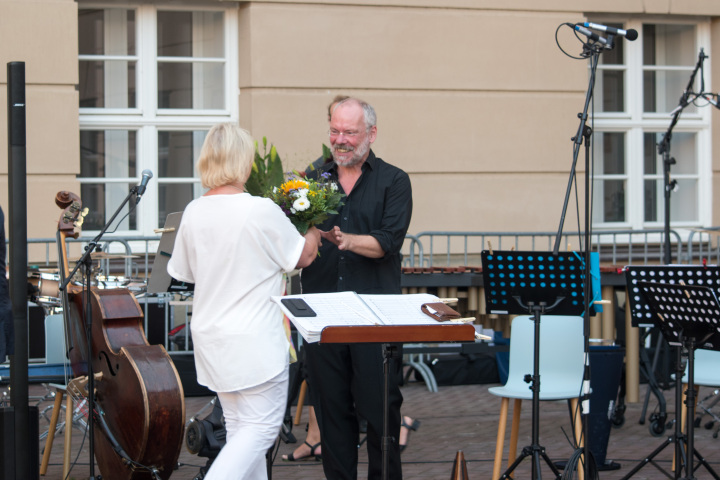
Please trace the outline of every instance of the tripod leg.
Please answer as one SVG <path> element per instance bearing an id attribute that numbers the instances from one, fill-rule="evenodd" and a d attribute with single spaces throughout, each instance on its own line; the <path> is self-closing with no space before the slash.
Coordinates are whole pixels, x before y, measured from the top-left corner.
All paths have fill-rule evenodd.
<path id="1" fill-rule="evenodd" d="M 532 450 L 529 446 L 523 449 L 522 454 L 517 458 L 515 460 L 508 468 L 499 478 L 501 480 L 505 480 L 512 477 L 512 473 L 517 466 L 528 456 L 532 456 L 533 454 Z"/>
<path id="2" fill-rule="evenodd" d="M 546 453 L 544 449 L 539 452 L 539 453 L 545 461 L 552 471 L 555 476 L 555 478 L 559 480 L 561 478 L 561 474 L 555 465 L 551 460 Z M 579 463 L 578 468 L 578 478 L 582 480 L 584 473 Z M 538 473 L 539 473 L 539 461 L 538 463 Z M 538 478 L 541 478 L 538 474 Z"/>
<path id="3" fill-rule="evenodd" d="M 655 450 L 651 454 L 646 457 L 637 465 L 625 476 L 620 480 L 629 480 L 632 476 L 646 465 L 652 461 L 654 457 L 658 455 L 661 451 L 669 445 L 675 442 L 676 440 L 674 436 L 670 437 L 664 442 Z"/>
<path id="4" fill-rule="evenodd" d="M 710 465 L 700 453 L 694 448 L 694 455 L 698 460 L 698 465 L 695 467 L 699 468 L 701 465 L 705 467 L 708 472 L 712 475 L 715 480 L 720 480 L 720 476 L 714 471 Z M 696 468 L 691 468 L 691 473 L 695 472 Z"/>

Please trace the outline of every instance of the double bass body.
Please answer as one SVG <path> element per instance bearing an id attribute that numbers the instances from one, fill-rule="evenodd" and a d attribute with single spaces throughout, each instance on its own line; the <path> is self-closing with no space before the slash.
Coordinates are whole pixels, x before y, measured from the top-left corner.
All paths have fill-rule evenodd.
<path id="1" fill-rule="evenodd" d="M 95 439 L 95 454 L 98 466 L 104 478 L 111 480 L 130 480 L 153 479 L 152 473 L 144 467 L 156 469 L 161 478 L 168 479 L 176 466 L 182 444 L 185 414 L 183 389 L 177 372 L 165 348 L 160 345 L 149 345 L 142 329 L 142 310 L 135 297 L 126 289 L 102 289 L 92 288 L 90 292 L 92 315 L 92 331 L 91 335 L 93 372 L 103 374 L 95 383 L 96 401 L 107 427 L 96 422 Z M 84 294 L 72 295 L 73 311 L 84 312 Z M 117 453 L 113 439 L 135 463 L 130 464 Z"/>

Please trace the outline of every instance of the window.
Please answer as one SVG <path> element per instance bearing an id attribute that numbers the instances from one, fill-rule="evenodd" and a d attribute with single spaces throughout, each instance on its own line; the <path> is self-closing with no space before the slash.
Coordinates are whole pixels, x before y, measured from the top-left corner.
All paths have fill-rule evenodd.
<path id="1" fill-rule="evenodd" d="M 601 53 L 595 90 L 595 106 L 593 146 L 594 172 L 593 222 L 596 228 L 663 228 L 665 215 L 664 160 L 657 147 L 670 128 L 673 110 L 678 106 L 697 63 L 701 47 L 708 56 L 709 26 L 708 22 L 655 24 L 636 20 L 623 24 L 608 24 L 625 29 L 635 28 L 639 33 L 637 41 L 631 42 L 621 38 L 616 39 L 614 49 Z M 670 227 L 710 225 L 710 187 L 711 165 L 708 156 L 710 149 L 710 111 L 703 99 L 682 109 L 670 137 L 670 156 L 677 161 L 670 166 L 670 178 L 677 183 L 670 197 Z M 705 59 L 702 72 L 697 73 L 692 91 L 699 93 L 702 87 L 702 73 L 710 71 L 709 59 Z"/>
<path id="2" fill-rule="evenodd" d="M 126 206 L 120 217 L 117 233 L 151 235 L 154 228 L 163 226 L 168 213 L 182 211 L 189 201 L 203 193 L 194 165 L 206 133 L 213 124 L 238 119 L 237 84 L 237 7 L 216 8 L 170 7 L 140 5 L 123 8 L 87 7 L 81 3 L 78 10 L 80 143 L 81 147 L 80 171 L 81 197 L 90 210 L 84 224 L 84 230 L 100 230 L 127 196 L 130 189 L 139 183 L 143 170 L 150 169 L 154 175 L 140 205 L 134 210 Z"/>

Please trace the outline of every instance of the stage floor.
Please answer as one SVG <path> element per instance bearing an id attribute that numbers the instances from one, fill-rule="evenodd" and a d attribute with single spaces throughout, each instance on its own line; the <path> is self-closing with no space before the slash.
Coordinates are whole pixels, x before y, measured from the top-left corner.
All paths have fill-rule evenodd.
<path id="1" fill-rule="evenodd" d="M 403 470 L 405 479 L 449 479 L 457 450 L 463 450 L 470 479 L 489 479 L 492 473 L 500 400 L 487 392 L 489 385 L 444 386 L 436 393 L 429 392 L 423 383 L 413 382 L 402 387 L 405 402 L 402 413 L 421 420 L 422 424 L 418 431 L 411 434 L 409 445 L 403 454 Z M 666 441 L 674 430 L 669 430 L 661 437 L 653 437 L 649 431 L 649 421 L 639 425 L 642 403 L 627 404 L 624 425 L 611 431 L 606 457 L 622 465 L 619 470 L 599 472 L 602 480 L 620 479 Z M 567 460 L 573 452 L 566 437 L 570 435 L 570 424 L 567 403 L 563 401 L 541 402 L 540 425 L 540 442 L 553 460 Z M 281 443 L 272 471 L 272 480 L 324 479 L 321 463 L 313 461 L 290 463 L 281 461 L 281 455 L 291 452 L 298 445 Z M 695 430 L 695 446 L 716 472 L 720 472 L 720 440 L 712 437 L 714 430 L 706 430 L 702 425 Z M 174 480 L 192 480 L 207 460 L 192 455 L 183 447 L 179 461 L 181 466 L 170 477 Z M 54 442 L 49 468 L 45 480 L 62 480 L 63 435 L 58 435 Z M 531 426 L 531 401 L 524 401 L 518 449 L 530 444 Z M 72 478 L 87 478 L 89 474 L 86 442 L 70 474 Z M 211 397 L 187 397 L 186 412 L 188 419 L 206 405 Z M 647 464 L 632 479 L 657 479 L 666 477 L 652 464 Z M 654 459 L 657 465 L 669 471 L 672 459 L 673 445 L 669 445 Z M 531 461 L 528 457 L 517 467 L 515 478 L 530 478 Z M 667 401 L 668 420 L 675 419 L 674 390 L 664 391 Z M 301 425 L 293 427 L 293 432 L 301 443 L 304 439 L 308 410 L 304 410 Z M 73 432 L 73 460 L 81 448 L 83 434 L 76 427 Z M 367 462 L 364 446 L 360 450 L 359 478 L 366 478 Z M 31 385 L 31 395 L 43 394 L 43 385 Z M 504 455 L 504 467 L 507 466 L 510 417 Z M 712 478 L 702 467 L 695 475 L 699 478 Z M 657 408 L 657 401 L 651 396 L 648 413 Z M 543 476 L 552 478 L 551 471 L 543 464 Z M 701 388 L 700 399 L 713 391 L 707 388 Z M 48 422 L 40 419 L 40 431 L 46 431 Z M 641 385 L 641 401 L 645 398 L 646 385 Z M 702 420 L 703 426 L 711 417 L 706 416 Z M 41 457 L 45 442 L 41 441 Z"/>

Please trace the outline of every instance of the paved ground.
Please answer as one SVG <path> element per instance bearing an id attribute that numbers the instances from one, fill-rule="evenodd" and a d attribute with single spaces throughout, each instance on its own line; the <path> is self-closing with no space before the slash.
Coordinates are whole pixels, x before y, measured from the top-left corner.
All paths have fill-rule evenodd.
<path id="1" fill-rule="evenodd" d="M 421 420 L 422 424 L 419 430 L 411 435 L 408 448 L 402 456 L 405 479 L 449 479 L 457 450 L 463 450 L 470 479 L 489 479 L 492 473 L 500 400 L 487 392 L 489 385 L 474 385 L 441 387 L 437 393 L 430 393 L 422 382 L 414 382 L 402 387 L 405 398 L 403 413 Z M 649 431 L 649 421 L 639 425 L 642 403 L 628 405 L 624 416 L 625 422 L 620 428 L 612 428 L 606 457 L 622 465 L 619 470 L 600 472 L 599 477 L 604 480 L 621 479 L 656 449 L 664 444 L 673 430 L 669 430 L 661 437 L 652 436 Z M 553 460 L 567 460 L 574 452 L 566 438 L 570 431 L 567 403 L 563 401 L 541 402 L 540 425 L 540 442 Z M 292 464 L 280 460 L 280 454 L 292 452 L 296 444 L 281 444 L 272 471 L 272 480 L 324 479 L 320 462 L 308 461 Z M 708 460 L 715 471 L 720 472 L 720 439 L 713 439 L 713 431 L 701 426 L 695 430 L 694 438 L 696 449 Z M 76 427 L 73 432 L 73 445 L 72 458 L 77 460 L 70 474 L 71 478 L 80 479 L 89 477 L 87 443 L 81 446 L 83 433 Z M 655 479 L 666 478 L 655 465 L 666 470 L 670 469 L 673 447 L 671 443 L 648 464 L 630 478 L 637 479 Z M 206 460 L 190 454 L 183 448 L 178 469 L 170 476 L 174 480 L 191 480 Z M 44 478 L 51 480 L 62 480 L 63 435 L 59 435 L 54 442 L 49 470 Z M 523 402 L 519 448 L 531 444 L 531 401 Z M 210 397 L 187 397 L 186 408 L 188 419 L 209 402 Z M 530 478 L 530 459 L 525 459 L 517 469 L 515 479 Z M 664 393 L 668 399 L 668 419 L 675 419 L 674 390 L 669 390 Z M 365 452 L 361 449 L 359 478 L 365 478 L 367 466 Z M 300 442 L 304 439 L 304 423 L 292 430 Z M 696 479 L 713 478 L 706 470 L 701 468 L 696 474 Z M 43 393 L 42 385 L 32 385 L 31 395 Z M 550 470 L 543 465 L 544 478 L 552 478 Z M 47 428 L 47 422 L 41 418 L 40 427 L 41 431 Z M 703 387 L 701 398 L 713 391 Z M 654 398 L 650 403 L 650 412 L 657 407 Z M 504 455 L 507 463 L 507 440 Z M 710 420 L 707 416 L 702 419 L 703 424 Z M 645 386 L 640 390 L 644 399 Z M 305 411 L 302 420 L 308 419 Z M 40 445 L 42 455 L 43 441 Z"/>

